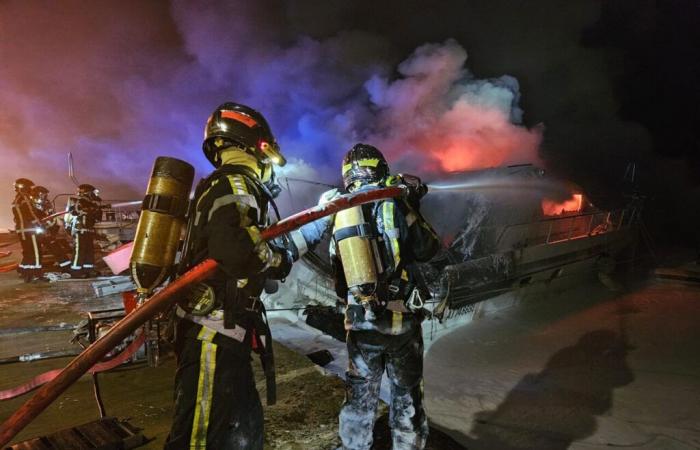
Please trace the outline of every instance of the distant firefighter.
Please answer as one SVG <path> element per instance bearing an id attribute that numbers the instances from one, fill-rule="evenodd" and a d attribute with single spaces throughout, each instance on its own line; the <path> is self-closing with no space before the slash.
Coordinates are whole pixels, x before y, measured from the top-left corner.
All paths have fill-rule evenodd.
<path id="1" fill-rule="evenodd" d="M 423 367 L 423 346 L 421 325 L 424 315 L 423 304 L 429 294 L 416 263 L 427 261 L 435 255 L 440 245 L 437 235 L 419 212 L 420 199 L 428 190 L 416 177 L 390 175 L 388 164 L 381 152 L 371 145 L 357 144 L 346 154 L 341 168 L 346 192 L 357 192 L 402 184 L 407 187 L 406 198 L 386 200 L 345 210 L 307 225 L 290 234 L 299 258 L 308 248 L 319 243 L 327 232 L 332 230 L 330 253 L 335 275 L 336 292 L 345 309 L 345 324 L 349 363 L 346 375 L 346 398 L 340 413 L 339 432 L 344 450 L 370 450 L 382 376 L 385 370 L 390 382 L 390 423 L 394 450 L 422 450 L 427 442 L 428 424 L 423 405 L 422 379 Z M 328 202 L 341 193 L 334 189 L 323 194 L 319 203 Z"/>
<path id="2" fill-rule="evenodd" d="M 29 282 L 40 279 L 42 275 L 42 256 L 38 236 L 42 234 L 44 230 L 31 200 L 31 188 L 35 185 L 31 180 L 24 178 L 19 178 L 14 183 L 14 187 L 16 195 L 12 205 L 15 228 L 22 247 L 22 260 L 19 265 L 18 270 L 25 282 Z"/>
<path id="3" fill-rule="evenodd" d="M 70 200 L 64 221 L 67 229 L 73 238 L 74 245 L 72 263 L 70 267 L 72 276 L 76 278 L 85 278 L 94 275 L 94 257 L 95 223 L 101 219 L 101 213 L 99 191 L 91 184 L 80 184 L 77 190 L 77 197 Z"/>
<path id="4" fill-rule="evenodd" d="M 59 233 L 60 229 L 58 217 L 46 218 L 55 214 L 54 206 L 48 196 L 49 190 L 43 186 L 36 185 L 32 187 L 30 191 L 31 200 L 37 215 L 43 222 L 44 233 L 40 234 L 39 241 L 42 250 L 47 251 L 54 256 L 56 265 L 63 271 L 68 270 L 71 263 L 70 256 L 70 248 L 65 240 L 60 237 Z"/>

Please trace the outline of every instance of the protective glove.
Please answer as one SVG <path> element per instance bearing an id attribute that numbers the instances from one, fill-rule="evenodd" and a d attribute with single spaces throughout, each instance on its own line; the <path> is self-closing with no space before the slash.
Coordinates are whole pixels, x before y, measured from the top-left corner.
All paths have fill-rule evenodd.
<path id="1" fill-rule="evenodd" d="M 272 254 L 271 254 L 269 266 L 265 272 L 266 276 L 271 279 L 281 280 L 287 277 L 291 270 L 294 261 L 293 252 L 289 249 L 271 242 L 268 245 Z"/>
<path id="2" fill-rule="evenodd" d="M 410 207 L 416 211 L 418 211 L 420 207 L 420 199 L 427 194 L 428 190 L 427 185 L 423 183 L 419 177 L 406 174 L 400 175 L 402 184 L 407 187 L 405 197 L 406 202 Z"/>
<path id="3" fill-rule="evenodd" d="M 297 259 L 304 255 L 308 250 L 320 242 L 326 232 L 332 226 L 333 215 L 329 215 L 316 220 L 303 226 L 289 234 L 288 240 L 291 241 L 295 248 L 295 258 Z M 342 195 L 338 188 L 334 188 L 323 193 L 319 199 L 318 206 L 322 206 L 334 200 Z"/>
<path id="4" fill-rule="evenodd" d="M 298 253 L 298 249 L 293 240 L 291 236 L 293 232 L 291 232 L 284 235 L 275 238 L 271 240 L 268 244 L 273 251 L 276 249 L 282 248 L 288 251 L 292 255 L 293 261 L 298 260 L 300 256 Z"/>
<path id="5" fill-rule="evenodd" d="M 326 204 L 334 200 L 339 197 L 341 193 L 338 188 L 334 188 L 327 191 L 323 192 L 319 200 L 318 205 L 321 206 Z"/>

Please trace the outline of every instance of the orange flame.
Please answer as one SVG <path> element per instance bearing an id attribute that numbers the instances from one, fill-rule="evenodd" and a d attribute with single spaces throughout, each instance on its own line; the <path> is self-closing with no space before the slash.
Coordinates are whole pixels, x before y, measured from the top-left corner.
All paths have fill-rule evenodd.
<path id="1" fill-rule="evenodd" d="M 571 198 L 559 203 L 549 199 L 543 199 L 541 203 L 542 210 L 544 215 L 549 216 L 564 215 L 562 214 L 579 212 L 582 210 L 583 202 L 583 194 L 572 194 Z"/>

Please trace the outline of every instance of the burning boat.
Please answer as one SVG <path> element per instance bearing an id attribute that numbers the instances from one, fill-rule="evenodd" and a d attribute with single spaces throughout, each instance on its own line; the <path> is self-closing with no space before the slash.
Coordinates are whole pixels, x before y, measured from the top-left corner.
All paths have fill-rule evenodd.
<path id="1" fill-rule="evenodd" d="M 423 328 L 427 346 L 442 335 L 487 311 L 505 308 L 517 302 L 519 295 L 536 286 L 547 286 L 560 280 L 597 272 L 604 277 L 610 273 L 623 255 L 633 251 L 636 240 L 635 231 L 641 208 L 640 201 L 633 199 L 619 209 L 603 210 L 592 204 L 579 186 L 547 176 L 544 170 L 529 164 L 455 174 L 438 182 L 430 183 L 430 193 L 423 201 L 422 212 L 442 237 L 444 248 L 431 262 L 420 267 L 429 284 L 433 299 L 426 307 L 430 312 L 429 323 Z M 311 302 L 314 306 L 305 309 L 307 323 L 339 339 L 344 339 L 341 310 L 337 305 L 327 254 L 327 243 L 322 243 L 314 251 L 307 254 L 278 292 L 266 296 L 270 310 L 287 310 L 302 309 Z"/>
<path id="2" fill-rule="evenodd" d="M 103 237 L 104 249 L 112 250 L 123 243 L 133 241 L 140 211 L 141 201 L 113 203 L 101 210 L 101 220 L 95 224 L 95 232 Z"/>

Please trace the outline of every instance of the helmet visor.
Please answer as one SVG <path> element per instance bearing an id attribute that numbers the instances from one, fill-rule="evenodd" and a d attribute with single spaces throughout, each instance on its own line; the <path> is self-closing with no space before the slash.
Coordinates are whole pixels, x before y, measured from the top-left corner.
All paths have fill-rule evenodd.
<path id="1" fill-rule="evenodd" d="M 366 184 L 380 181 L 381 175 L 376 167 L 366 166 L 352 165 L 349 169 L 343 172 L 343 178 L 346 189 L 355 183 Z"/>

